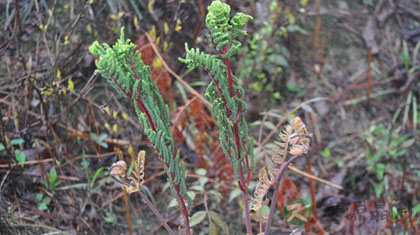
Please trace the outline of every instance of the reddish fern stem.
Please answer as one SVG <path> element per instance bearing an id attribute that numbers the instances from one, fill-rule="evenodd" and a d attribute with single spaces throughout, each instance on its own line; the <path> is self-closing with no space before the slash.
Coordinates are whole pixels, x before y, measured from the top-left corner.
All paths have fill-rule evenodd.
<path id="1" fill-rule="evenodd" d="M 129 98 L 133 97 L 132 96 L 132 94 L 127 92 L 117 80 L 113 75 L 107 72 L 108 76 L 109 75 L 113 81 L 124 94 Z"/>
<path id="2" fill-rule="evenodd" d="M 230 62 L 229 58 L 225 58 L 224 60 L 227 68 L 228 77 L 229 85 L 229 93 L 231 98 L 232 98 L 234 94 L 233 93 L 233 85 L 234 83 L 233 78 L 231 72 Z"/>
<path id="3" fill-rule="evenodd" d="M 173 173 L 174 172 L 170 172 L 170 179 L 172 182 L 176 191 L 177 195 L 178 198 L 181 203 L 181 211 L 183 215 L 184 219 L 184 223 L 186 232 L 187 235 L 190 235 L 190 228 L 188 216 L 188 211 L 186 207 L 184 198 L 183 197 L 180 193 L 179 187 L 178 186 L 175 182 L 175 177 Z M 137 90 L 137 96 L 136 101 L 138 104 L 140 109 L 146 116 L 151 127 L 153 131 L 156 131 L 154 122 L 153 121 L 149 113 L 141 99 L 140 88 L 138 85 Z M 135 64 L 130 61 L 129 62 L 130 66 L 134 76 L 136 80 L 140 80 L 140 78 L 137 73 L 135 69 Z M 128 95 L 119 83 L 115 80 L 114 80 L 119 88 L 131 99 L 131 95 Z M 163 156 L 160 155 L 159 157 L 161 161 L 165 164 L 166 167 L 170 167 L 167 163 L 163 161 Z"/>
<path id="4" fill-rule="evenodd" d="M 179 187 L 178 186 L 175 182 L 175 177 L 173 173 L 174 172 L 170 172 L 170 176 L 172 183 L 174 186 L 178 198 L 181 203 L 181 211 L 183 215 L 186 232 L 187 235 L 190 235 L 190 229 L 188 216 L 188 211 L 186 207 L 184 198 L 183 197 L 180 193 Z M 148 111 L 145 107 L 141 99 L 137 98 L 136 100 L 138 104 L 140 109 L 145 113 L 148 119 L 149 125 L 152 127 L 153 131 L 156 131 L 154 125 L 155 127 L 153 120 L 152 120 Z M 164 163 L 167 168 L 169 168 L 169 167 L 168 163 L 164 162 L 163 156 L 159 155 L 160 160 Z M 137 97 L 140 97 L 140 93 L 139 86 L 137 92 Z M 159 150 L 156 150 L 158 154 L 159 154 Z"/>
<path id="5" fill-rule="evenodd" d="M 244 205 L 245 213 L 245 221 L 247 233 L 252 233 L 249 209 L 248 194 L 247 190 L 249 183 L 251 173 L 249 168 L 247 159 L 246 158 L 247 166 L 247 180 L 245 180 L 244 174 L 242 166 L 240 166 L 240 181 L 238 183 L 243 194 Z M 239 134 L 238 126 L 238 122 L 240 118 L 242 108 L 240 102 L 239 104 L 238 111 L 238 115 L 233 125 L 235 142 L 237 149 L 238 155 L 238 159 L 242 158 L 241 157 L 241 142 Z M 229 90 L 231 99 L 234 95 L 233 90 L 233 86 L 235 82 L 232 75 L 231 67 L 229 58 L 225 58 L 224 60 L 227 70 L 229 85 Z M 233 38 L 228 48 L 223 48 L 222 54 L 224 54 L 231 49 Z M 238 98 L 241 98 L 239 91 L 237 91 L 236 94 Z"/>
<path id="6" fill-rule="evenodd" d="M 218 82 L 217 81 L 215 78 L 215 77 L 207 67 L 205 64 L 202 64 L 202 65 L 206 71 L 207 71 L 209 75 L 215 83 L 217 88 L 224 103 L 224 106 L 226 110 L 227 115 L 229 116 L 230 114 L 230 110 L 227 106 L 227 101 L 223 94 Z"/>
<path id="7" fill-rule="evenodd" d="M 137 96 L 136 101 L 138 105 L 140 110 L 145 114 L 152 129 L 152 130 L 156 132 L 155 126 L 149 113 L 141 99 L 140 94 L 141 96 L 140 90 L 140 86 L 138 86 L 137 89 Z"/>

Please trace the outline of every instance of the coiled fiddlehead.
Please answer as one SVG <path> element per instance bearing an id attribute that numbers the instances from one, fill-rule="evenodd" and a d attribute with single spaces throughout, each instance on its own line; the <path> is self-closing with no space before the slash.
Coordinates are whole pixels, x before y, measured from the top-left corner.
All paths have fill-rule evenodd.
<path id="1" fill-rule="evenodd" d="M 213 1 L 211 5 L 208 8 L 208 13 L 206 17 L 206 24 L 210 31 L 217 49 L 220 52 L 222 52 L 222 57 L 226 58 L 230 57 L 238 52 L 241 44 L 240 42 L 234 39 L 236 37 L 240 35 L 246 35 L 246 31 L 239 29 L 250 19 L 254 19 L 250 16 L 242 13 L 237 13 L 234 17 L 230 18 L 230 6 L 219 1 Z"/>

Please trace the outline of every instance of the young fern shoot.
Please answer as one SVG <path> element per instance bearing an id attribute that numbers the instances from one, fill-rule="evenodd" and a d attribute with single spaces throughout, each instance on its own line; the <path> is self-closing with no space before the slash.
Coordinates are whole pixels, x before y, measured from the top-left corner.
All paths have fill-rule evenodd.
<path id="1" fill-rule="evenodd" d="M 120 94 L 132 100 L 139 120 L 155 150 L 159 154 L 160 160 L 164 163 L 164 167 L 168 177 L 168 181 L 173 195 L 177 200 L 181 212 L 183 216 L 186 234 L 190 234 L 189 222 L 187 205 L 191 206 L 192 202 L 187 193 L 187 189 L 185 184 L 186 170 L 185 164 L 180 162 L 180 156 L 178 151 L 175 150 L 173 137 L 170 132 L 170 118 L 168 106 L 164 102 L 156 84 L 151 78 L 150 68 L 144 64 L 141 58 L 141 54 L 137 51 L 134 43 L 124 38 L 124 30 L 122 27 L 120 39 L 112 47 L 107 44 L 100 45 L 96 40 L 89 48 L 90 52 L 99 59 L 95 61 L 97 67 L 96 71 L 102 75 L 116 90 Z M 133 185 L 133 190 L 137 189 L 137 185 Z"/>
<path id="2" fill-rule="evenodd" d="M 190 67 L 200 67 L 207 71 L 212 79 L 206 90 L 206 97 L 213 103 L 213 111 L 220 129 L 219 137 L 224 154 L 228 158 L 232 165 L 241 190 L 242 189 L 245 209 L 247 233 L 252 233 L 249 214 L 248 195 L 247 191 L 251 177 L 251 170 L 254 164 L 253 151 L 253 143 L 252 139 L 248 137 L 248 127 L 245 119 L 245 115 L 247 111 L 247 105 L 244 98 L 245 96 L 244 91 L 235 75 L 231 71 L 230 58 L 234 55 L 238 53 L 241 43 L 234 38 L 240 35 L 246 35 L 246 31 L 239 29 L 252 17 L 241 12 L 230 18 L 230 6 L 217 0 L 212 2 L 208 9 L 208 13 L 206 17 L 206 24 L 209 29 L 219 55 L 217 56 L 204 53 L 197 49 L 189 49 L 186 44 L 186 59 L 179 59 Z"/>

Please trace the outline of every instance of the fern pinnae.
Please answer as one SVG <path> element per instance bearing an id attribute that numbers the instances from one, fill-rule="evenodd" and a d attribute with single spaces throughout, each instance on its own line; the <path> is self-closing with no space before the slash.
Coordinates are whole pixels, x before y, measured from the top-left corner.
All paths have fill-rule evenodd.
<path id="1" fill-rule="evenodd" d="M 184 218 L 185 226 L 188 229 L 186 234 L 190 234 L 189 228 L 188 209 L 185 205 L 184 200 L 190 201 L 188 195 L 186 194 L 185 173 L 180 170 L 181 166 L 179 157 L 174 157 L 174 151 L 173 141 L 169 127 L 169 111 L 168 107 L 163 101 L 156 84 L 151 78 L 151 69 L 142 62 L 140 53 L 136 49 L 136 45 L 129 40 L 124 38 L 124 31 L 122 27 L 120 39 L 111 48 L 107 43 L 102 46 L 95 41 L 89 49 L 91 53 L 100 59 L 95 61 L 97 68 L 97 72 L 101 73 L 106 80 L 116 89 L 119 94 L 124 95 L 133 100 L 137 116 L 149 139 L 156 151 L 160 156 L 161 161 L 165 163 L 164 167 L 167 173 L 168 179 L 172 193 L 177 200 Z"/>

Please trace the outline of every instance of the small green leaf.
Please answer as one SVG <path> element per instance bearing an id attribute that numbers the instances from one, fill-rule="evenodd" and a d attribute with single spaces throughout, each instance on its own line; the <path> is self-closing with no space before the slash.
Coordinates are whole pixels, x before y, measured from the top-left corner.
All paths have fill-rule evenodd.
<path id="1" fill-rule="evenodd" d="M 187 194 L 191 199 L 192 200 L 194 200 L 196 196 L 196 193 L 192 191 L 188 191 Z"/>
<path id="2" fill-rule="evenodd" d="M 420 204 L 418 204 L 413 208 L 412 213 L 412 217 L 413 219 L 420 210 Z"/>
<path id="3" fill-rule="evenodd" d="M 223 234 L 229 234 L 228 228 L 226 223 L 224 223 L 220 215 L 217 213 L 213 211 L 209 211 L 209 214 L 211 218 L 211 220 L 215 222 L 217 226 L 218 226 L 223 229 Z"/>
<path id="4" fill-rule="evenodd" d="M 101 142 L 100 145 L 105 148 L 108 148 L 108 144 L 105 142 Z"/>
<path id="5" fill-rule="evenodd" d="M 108 136 L 106 133 L 102 133 L 99 138 L 99 142 L 103 142 Z"/>
<path id="6" fill-rule="evenodd" d="M 219 192 L 215 190 L 209 190 L 208 193 L 209 195 L 213 195 L 217 203 L 221 201 L 223 199 L 223 195 Z"/>
<path id="7" fill-rule="evenodd" d="M 0 144 L 0 151 L 6 150 L 5 149 L 5 148 L 3 144 Z"/>
<path id="8" fill-rule="evenodd" d="M 96 134 L 95 133 L 91 133 L 91 139 L 95 141 L 97 144 L 98 142 L 98 138 Z"/>
<path id="9" fill-rule="evenodd" d="M 201 185 L 194 185 L 189 188 L 192 190 L 194 190 L 199 192 L 203 192 L 204 191 L 204 187 Z"/>
<path id="10" fill-rule="evenodd" d="M 46 211 L 48 209 L 47 205 L 43 202 L 40 202 L 38 205 L 38 209 L 42 211 Z"/>
<path id="11" fill-rule="evenodd" d="M 202 186 L 203 186 L 207 183 L 209 179 L 206 177 L 200 177 L 198 180 L 199 184 Z"/>
<path id="12" fill-rule="evenodd" d="M 96 170 L 94 175 L 93 176 L 91 180 L 91 185 L 93 185 L 95 181 L 100 174 L 104 168 L 105 167 L 101 167 Z"/>
<path id="13" fill-rule="evenodd" d="M 276 54 L 272 55 L 271 54 L 268 58 L 269 61 L 274 64 L 285 67 L 289 67 L 289 65 L 287 61 L 284 56 Z"/>
<path id="14" fill-rule="evenodd" d="M 83 169 L 88 169 L 90 163 L 88 163 L 90 162 L 85 159 L 87 158 L 83 158 L 81 164 Z"/>
<path id="15" fill-rule="evenodd" d="M 173 198 L 170 202 L 168 206 L 168 208 L 171 208 L 177 206 L 178 204 L 175 198 Z"/>
<path id="16" fill-rule="evenodd" d="M 363 0 L 363 3 L 370 6 L 374 6 L 374 4 L 372 0 Z"/>
<path id="17" fill-rule="evenodd" d="M 290 25 L 287 27 L 287 31 L 292 32 L 290 33 L 297 32 L 303 34 L 307 34 L 310 32 L 306 30 L 295 24 L 294 25 Z"/>
<path id="18" fill-rule="evenodd" d="M 35 197 L 35 198 L 37 201 L 41 201 L 43 196 L 43 194 L 42 193 L 38 193 Z"/>
<path id="19" fill-rule="evenodd" d="M 23 152 L 19 150 L 15 150 L 15 155 L 16 159 L 18 162 L 19 163 L 24 163 L 26 159 L 26 157 L 24 153 L 25 152 Z"/>
<path id="20" fill-rule="evenodd" d="M 207 172 L 207 170 L 202 168 L 197 169 L 195 170 L 196 174 L 203 176 L 205 176 Z"/>
<path id="21" fill-rule="evenodd" d="M 98 139 L 98 136 L 96 134 L 92 133 L 91 134 L 91 139 L 98 144 L 105 148 L 108 148 L 108 144 L 106 142 L 102 142 L 109 136 L 105 133 L 102 133 Z"/>
<path id="22" fill-rule="evenodd" d="M 385 183 L 385 181 L 382 181 L 381 183 L 374 185 L 374 189 L 376 197 L 376 198 L 380 198 L 381 194 L 382 194 Z"/>
<path id="23" fill-rule="evenodd" d="M 403 49 L 402 56 L 403 62 L 407 73 L 409 70 L 409 58 L 407 42 L 405 41 L 403 41 Z"/>
<path id="24" fill-rule="evenodd" d="M 228 202 L 232 201 L 234 199 L 240 195 L 242 191 L 238 188 L 235 188 L 235 189 L 231 191 Z"/>
<path id="25" fill-rule="evenodd" d="M 25 141 L 22 139 L 15 139 L 11 140 L 10 144 L 11 142 L 11 145 L 16 145 L 23 144 Z"/>
<path id="26" fill-rule="evenodd" d="M 297 93 L 301 91 L 301 90 L 297 85 L 291 84 L 290 83 L 286 85 L 287 91 Z"/>
<path id="27" fill-rule="evenodd" d="M 47 211 L 48 209 L 48 205 L 51 201 L 51 198 L 47 196 L 43 198 L 42 201 L 41 200 L 38 204 L 38 209 L 43 211 Z"/>
<path id="28" fill-rule="evenodd" d="M 105 212 L 106 217 L 104 219 L 106 223 L 112 223 L 116 221 L 117 219 L 116 215 L 113 213 L 109 212 Z"/>
<path id="29" fill-rule="evenodd" d="M 47 205 L 51 202 L 51 198 L 48 196 L 47 196 L 43 198 L 42 202 L 46 204 Z"/>
<path id="30" fill-rule="evenodd" d="M 324 149 L 324 151 L 323 149 L 321 153 L 322 157 L 327 158 L 327 159 L 331 157 L 331 152 L 329 148 L 328 147 Z"/>
<path id="31" fill-rule="evenodd" d="M 55 169 L 56 168 L 51 168 L 49 174 L 49 182 L 50 186 L 54 186 L 57 179 L 57 173 Z"/>
<path id="32" fill-rule="evenodd" d="M 210 222 L 209 225 L 209 235 L 217 235 L 219 234 L 217 228 L 214 224 Z"/>
<path id="33" fill-rule="evenodd" d="M 376 175 L 378 179 L 378 180 L 382 180 L 383 179 L 383 175 L 386 168 L 386 166 L 384 164 L 380 163 L 379 162 L 376 166 Z"/>
<path id="34" fill-rule="evenodd" d="M 195 213 L 191 218 L 190 223 L 190 227 L 191 227 L 195 226 L 199 224 L 203 221 L 206 216 L 206 212 L 204 211 L 199 211 Z"/>
<path id="35" fill-rule="evenodd" d="M 392 216 L 394 221 L 398 219 L 398 211 L 396 207 L 392 207 Z"/>

